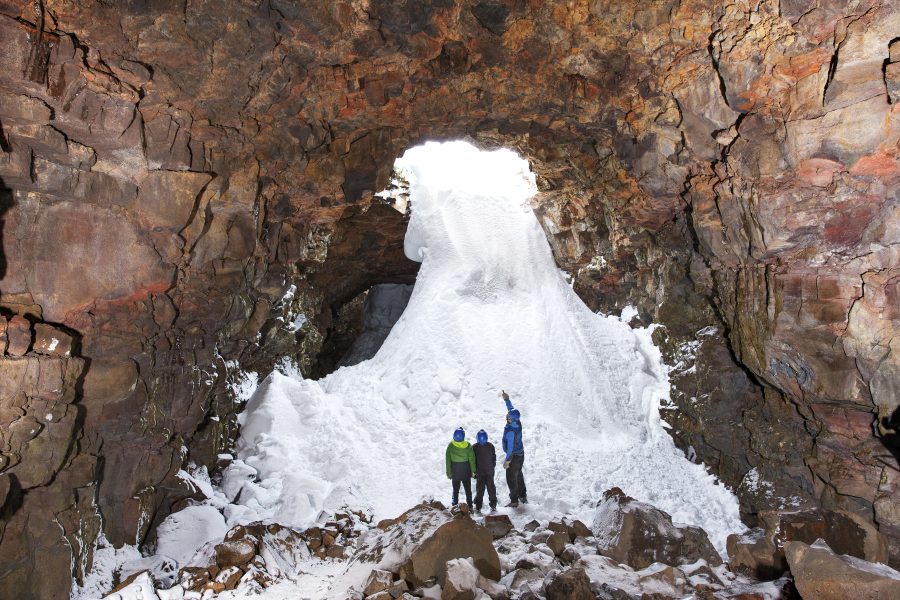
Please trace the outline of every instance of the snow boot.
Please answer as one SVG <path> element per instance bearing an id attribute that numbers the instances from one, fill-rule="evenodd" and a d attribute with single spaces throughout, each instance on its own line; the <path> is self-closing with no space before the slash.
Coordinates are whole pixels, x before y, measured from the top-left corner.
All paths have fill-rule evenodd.
<path id="1" fill-rule="evenodd" d="M 524 504 L 528 504 L 528 502 L 527 497 L 522 496 L 524 497 L 520 498 L 520 502 Z"/>
<path id="2" fill-rule="evenodd" d="M 508 508 L 515 508 L 519 506 L 519 505 L 518 501 L 511 501 L 510 503 L 505 506 Z"/>

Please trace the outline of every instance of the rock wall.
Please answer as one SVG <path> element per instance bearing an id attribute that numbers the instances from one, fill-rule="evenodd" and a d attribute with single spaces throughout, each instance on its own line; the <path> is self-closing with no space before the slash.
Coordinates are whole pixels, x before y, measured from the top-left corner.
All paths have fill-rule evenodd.
<path id="1" fill-rule="evenodd" d="M 279 356 L 290 355 L 309 374 L 343 307 L 375 283 L 411 283 L 417 267 L 401 256 L 405 217 L 372 196 L 387 183 L 395 156 L 422 140 L 466 136 L 487 147 L 512 146 L 530 159 L 542 190 L 534 203 L 561 266 L 572 273 L 577 291 L 595 310 L 637 305 L 641 320 L 663 323 L 656 336 L 675 368 L 673 403 L 665 412 L 677 442 L 738 490 L 748 521 L 763 508 L 816 505 L 851 510 L 877 523 L 900 558 L 900 471 L 881 441 L 880 419 L 898 407 L 898 201 L 898 3 L 891 0 L 841 2 L 653 0 L 634 7 L 611 1 L 429 0 L 298 3 L 274 0 L 111 3 L 1 0 L 0 10 L 0 167 L 2 235 L 0 314 L 50 324 L 76 338 L 78 359 L 67 358 L 72 427 L 50 444 L 62 464 L 53 480 L 28 487 L 8 464 L 0 557 L 0 591 L 32 589 L 35 598 L 64 596 L 69 574 L 37 584 L 30 579 L 38 547 L 71 547 L 76 578 L 90 565 L 90 549 L 100 527 L 113 544 L 142 543 L 175 503 L 191 495 L 174 475 L 187 460 L 212 466 L 234 436 L 236 404 L 229 386 L 238 367 L 266 371 Z M 17 406 L 4 391 L 1 408 Z"/>

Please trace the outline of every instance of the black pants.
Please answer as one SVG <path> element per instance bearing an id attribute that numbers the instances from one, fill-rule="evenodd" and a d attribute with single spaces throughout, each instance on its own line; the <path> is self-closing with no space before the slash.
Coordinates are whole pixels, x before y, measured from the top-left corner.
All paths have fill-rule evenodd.
<path id="1" fill-rule="evenodd" d="M 524 454 L 511 456 L 510 464 L 506 471 L 506 478 L 509 489 L 511 502 L 515 502 L 526 499 L 527 495 L 523 474 Z"/>
<path id="2" fill-rule="evenodd" d="M 489 504 L 492 509 L 496 507 L 497 503 L 496 490 L 493 473 L 489 474 L 477 474 L 476 483 L 475 508 L 479 511 L 482 507 L 485 489 L 487 489 L 489 498 Z"/>
<path id="3" fill-rule="evenodd" d="M 452 505 L 458 505 L 458 500 L 460 483 L 462 483 L 465 492 L 466 502 L 470 507 L 472 505 L 471 486 L 471 481 L 472 473 L 468 462 L 451 462 L 452 484 L 453 493 L 452 494 Z"/>

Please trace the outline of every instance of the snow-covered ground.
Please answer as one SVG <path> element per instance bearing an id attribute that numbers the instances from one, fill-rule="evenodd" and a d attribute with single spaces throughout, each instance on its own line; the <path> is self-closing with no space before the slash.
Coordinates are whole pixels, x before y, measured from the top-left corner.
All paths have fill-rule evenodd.
<path id="1" fill-rule="evenodd" d="M 536 187 L 526 161 L 509 151 L 481 152 L 462 141 L 413 147 L 397 163 L 410 180 L 412 214 L 405 242 L 407 257 L 423 262 L 409 304 L 375 358 L 340 370 L 319 381 L 305 380 L 296 373 L 274 372 L 258 386 L 241 418 L 242 429 L 234 463 L 225 471 L 221 489 L 209 491 L 226 527 L 261 520 L 305 528 L 322 512 L 346 506 L 371 509 L 376 519 L 396 516 L 422 499 L 434 497 L 449 504 L 450 484 L 444 473 L 444 451 L 456 427 L 464 426 L 470 440 L 483 427 L 498 446 L 506 411 L 498 392 L 505 389 L 523 416 L 528 506 L 512 514 L 514 521 L 568 514 L 587 522 L 602 492 L 614 486 L 671 514 L 676 522 L 702 526 L 722 553 L 728 533 L 742 530 L 736 497 L 702 467 L 687 460 L 663 428 L 657 409 L 669 392 L 667 371 L 647 329 L 633 330 L 618 317 L 593 314 L 572 291 L 555 264 L 547 240 L 528 202 Z M 495 476 L 502 505 L 507 501 L 503 468 Z M 218 521 L 208 529 L 220 531 Z"/>

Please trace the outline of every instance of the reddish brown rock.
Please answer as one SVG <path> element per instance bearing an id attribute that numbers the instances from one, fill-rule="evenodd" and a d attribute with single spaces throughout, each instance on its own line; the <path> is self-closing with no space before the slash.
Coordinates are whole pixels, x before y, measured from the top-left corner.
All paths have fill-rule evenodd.
<path id="1" fill-rule="evenodd" d="M 256 555 L 257 549 L 256 545 L 250 540 L 246 538 L 242 538 L 234 541 L 229 541 L 216 545 L 215 550 L 216 563 L 219 568 L 223 569 L 245 565 Z"/>
<path id="2" fill-rule="evenodd" d="M 691 563 L 701 558 L 714 567 L 723 563 L 703 529 L 691 526 L 679 527 L 674 526 L 669 515 L 647 504 L 639 502 L 626 495 L 617 487 L 605 492 L 597 508 L 593 530 L 598 542 L 598 553 L 637 569 L 643 569 L 656 562 L 674 566 Z"/>
<path id="3" fill-rule="evenodd" d="M 494 539 L 498 539 L 504 537 L 513 529 L 513 525 L 508 515 L 498 514 L 496 515 L 486 515 L 483 520 L 483 524 L 490 532 Z"/>
<path id="4" fill-rule="evenodd" d="M 775 579 L 787 570 L 788 564 L 783 550 L 790 541 L 799 541 L 809 544 L 821 539 L 838 553 L 853 556 L 870 562 L 885 563 L 889 557 L 886 540 L 873 525 L 861 516 L 843 511 L 789 511 L 763 513 L 762 518 L 767 529 L 755 529 L 744 535 L 731 535 L 728 539 L 729 564 L 733 570 L 761 579 Z"/>
<path id="5" fill-rule="evenodd" d="M 242 570 L 236 566 L 232 566 L 224 569 L 216 575 L 215 581 L 222 584 L 225 590 L 229 590 L 233 589 L 237 586 L 244 574 Z"/>
<path id="6" fill-rule="evenodd" d="M 38 323 L 34 325 L 35 335 L 33 347 L 34 352 L 41 354 L 63 356 L 70 356 L 72 351 L 72 336 L 56 327 L 43 323 Z"/>
<path id="7" fill-rule="evenodd" d="M 552 550 L 555 556 L 560 556 L 568 543 L 569 543 L 569 536 L 567 532 L 554 532 L 548 539 L 546 542 L 547 546 Z"/>
<path id="8" fill-rule="evenodd" d="M 555 577 L 547 586 L 546 590 L 547 600 L 593 600 L 595 597 L 590 585 L 590 581 L 583 568 L 574 568 L 563 572 Z"/>
<path id="9" fill-rule="evenodd" d="M 8 336 L 7 332 L 8 322 L 5 316 L 0 315 L 0 357 L 6 353 L 8 344 Z"/>
<path id="10" fill-rule="evenodd" d="M 810 545 L 797 541 L 787 543 L 785 550 L 792 574 L 798 591 L 802 597 L 829 600 L 852 598 L 871 600 L 896 597 L 900 594 L 900 573 L 886 566 L 836 554 L 823 541 Z"/>
<path id="11" fill-rule="evenodd" d="M 364 595 L 369 596 L 389 588 L 393 581 L 393 574 L 389 571 L 377 569 L 373 569 L 369 575 L 363 587 L 363 591 Z"/>
<path id="12" fill-rule="evenodd" d="M 8 341 L 7 351 L 10 355 L 17 356 L 22 356 L 30 350 L 33 338 L 33 333 L 29 320 L 17 315 L 11 318 L 8 323 L 6 334 Z"/>
<path id="13" fill-rule="evenodd" d="M 471 558 L 481 575 L 497 581 L 500 576 L 500 564 L 498 555 L 492 544 L 493 538 L 487 529 L 477 524 L 471 518 L 451 516 L 447 511 L 422 504 L 411 509 L 396 519 L 378 535 L 368 537 L 366 545 L 358 549 L 354 557 L 355 561 L 379 564 L 382 569 L 397 573 L 414 587 L 420 587 L 431 578 L 443 583 L 447 561 L 459 558 Z"/>

